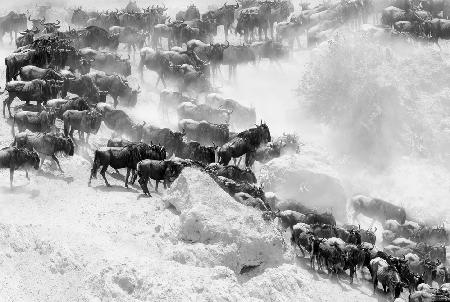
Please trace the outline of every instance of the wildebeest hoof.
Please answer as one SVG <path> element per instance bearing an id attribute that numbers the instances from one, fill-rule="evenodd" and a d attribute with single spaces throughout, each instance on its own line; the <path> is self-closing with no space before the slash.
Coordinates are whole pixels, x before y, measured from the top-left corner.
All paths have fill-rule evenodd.
<path id="1" fill-rule="evenodd" d="M 111 186 L 108 182 L 106 185 L 107 187 L 111 187 Z"/>

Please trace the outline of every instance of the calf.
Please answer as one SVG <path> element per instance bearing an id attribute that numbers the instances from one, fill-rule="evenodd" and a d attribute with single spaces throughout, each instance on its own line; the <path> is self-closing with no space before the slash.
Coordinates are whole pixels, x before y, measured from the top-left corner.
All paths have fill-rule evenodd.
<path id="1" fill-rule="evenodd" d="M 35 170 L 39 169 L 39 157 L 37 153 L 33 151 L 28 151 L 27 149 L 12 147 L 7 147 L 0 149 L 0 168 L 9 168 L 10 172 L 10 187 L 13 188 L 13 183 L 14 171 L 20 169 L 25 169 L 27 179 L 29 179 L 28 173 L 28 169 L 32 166 Z"/>
<path id="2" fill-rule="evenodd" d="M 151 160 L 147 159 L 139 162 L 137 166 L 137 174 L 139 177 L 139 183 L 145 195 L 151 196 L 147 184 L 150 179 L 156 180 L 156 191 L 158 191 L 158 184 L 162 180 L 165 188 L 172 182 L 177 178 L 180 172 L 180 167 L 174 162 L 170 160 Z"/>

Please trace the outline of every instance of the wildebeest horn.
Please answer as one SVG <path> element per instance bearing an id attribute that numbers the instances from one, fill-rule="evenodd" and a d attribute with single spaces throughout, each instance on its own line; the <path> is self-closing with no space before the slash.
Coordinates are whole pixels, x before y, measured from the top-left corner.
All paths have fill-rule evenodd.
<path id="1" fill-rule="evenodd" d="M 374 234 L 377 230 L 377 227 L 374 227 L 374 232 L 373 230 Z"/>
<path id="2" fill-rule="evenodd" d="M 224 44 L 223 48 L 225 49 L 229 47 L 230 45 L 229 41 L 227 39 L 226 41 L 227 43 L 226 47 Z"/>
<path id="3" fill-rule="evenodd" d="M 59 25 L 60 23 L 60 19 L 59 21 L 57 18 L 56 23 L 53 24 L 55 25 Z"/>

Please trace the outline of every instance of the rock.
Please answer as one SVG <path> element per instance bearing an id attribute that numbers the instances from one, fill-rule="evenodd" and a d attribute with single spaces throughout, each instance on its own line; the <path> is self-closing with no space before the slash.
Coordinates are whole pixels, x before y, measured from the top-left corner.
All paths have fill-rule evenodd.
<path id="1" fill-rule="evenodd" d="M 337 219 L 341 221 L 346 220 L 346 204 L 347 198 L 342 185 L 335 172 L 329 165 L 321 161 L 306 156 L 302 154 L 295 154 L 293 155 L 287 155 L 277 158 L 262 166 L 259 181 L 266 191 L 271 191 L 275 193 L 280 200 L 294 199 L 303 205 L 316 209 L 323 212 L 331 210 Z"/>
<path id="2" fill-rule="evenodd" d="M 197 243 L 188 249 L 176 251 L 172 259 L 182 262 L 194 264 L 198 261 L 192 258 L 198 257 L 206 259 L 215 258 L 207 255 L 215 254 L 217 258 L 210 264 L 225 266 L 238 273 L 245 267 L 278 264 L 283 258 L 283 239 L 273 225 L 263 220 L 261 211 L 244 206 L 237 202 L 219 187 L 210 176 L 196 169 L 186 167 L 168 191 L 164 201 L 167 207 L 174 207 L 180 214 L 180 227 L 178 237 L 185 242 Z"/>

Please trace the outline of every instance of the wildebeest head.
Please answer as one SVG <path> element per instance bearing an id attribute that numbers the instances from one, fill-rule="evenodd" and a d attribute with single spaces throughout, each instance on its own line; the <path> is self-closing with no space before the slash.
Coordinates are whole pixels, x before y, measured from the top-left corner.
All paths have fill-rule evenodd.
<path id="1" fill-rule="evenodd" d="M 64 152 L 70 156 L 73 156 L 74 154 L 74 144 L 71 138 L 67 138 L 65 139 L 64 148 Z"/>
<path id="2" fill-rule="evenodd" d="M 266 124 L 262 122 L 262 119 L 259 126 L 257 126 L 257 127 L 260 134 L 262 138 L 263 143 L 271 142 L 271 136 L 269 128 Z"/>
<path id="3" fill-rule="evenodd" d="M 181 172 L 183 168 L 183 166 L 182 165 L 172 161 L 173 160 L 165 160 L 166 169 L 165 172 L 164 178 L 172 182 L 178 177 Z"/>
<path id="4" fill-rule="evenodd" d="M 88 125 L 92 133 L 96 134 L 98 131 L 100 127 L 102 120 L 102 115 L 96 110 L 90 110 L 87 115 Z"/>

